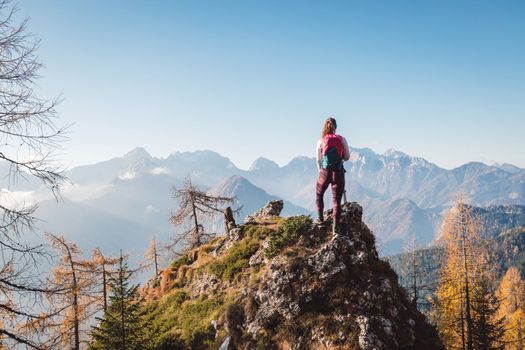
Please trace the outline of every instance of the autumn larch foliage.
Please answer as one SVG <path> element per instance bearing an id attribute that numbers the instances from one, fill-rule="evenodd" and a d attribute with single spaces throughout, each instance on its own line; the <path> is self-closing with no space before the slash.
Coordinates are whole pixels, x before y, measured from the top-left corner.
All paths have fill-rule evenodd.
<path id="1" fill-rule="evenodd" d="M 67 241 L 64 237 L 51 234 L 47 234 L 52 245 L 60 254 L 59 261 L 54 268 L 52 286 L 58 292 L 51 296 L 57 316 L 56 329 L 51 332 L 52 338 L 51 344 L 59 344 L 64 348 L 80 350 L 82 342 L 88 341 L 83 324 L 98 311 L 97 304 L 98 299 L 97 281 L 95 273 L 97 265 L 92 261 L 81 259 L 81 250 L 75 243 Z"/>
<path id="2" fill-rule="evenodd" d="M 495 278 L 490 269 L 490 260 L 487 250 L 482 244 L 480 238 L 481 226 L 471 207 L 467 205 L 460 199 L 455 204 L 445 218 L 440 237 L 440 243 L 443 247 L 445 252 L 445 259 L 441 270 L 439 283 L 436 292 L 431 315 L 438 328 L 441 337 L 446 347 L 450 349 L 501 349 L 502 325 L 496 315 L 497 301 L 495 297 L 493 287 Z"/>
<path id="3" fill-rule="evenodd" d="M 211 219 L 217 215 L 223 213 L 227 206 L 234 202 L 234 198 L 230 197 L 209 195 L 202 191 L 192 183 L 191 179 L 188 177 L 180 188 L 173 188 L 173 197 L 178 203 L 178 209 L 171 217 L 171 223 L 178 228 L 182 228 L 168 248 L 173 248 L 181 244 L 183 249 L 192 249 L 201 245 L 215 235 L 205 230 L 203 223 L 206 219 Z"/>
<path id="4" fill-rule="evenodd" d="M 519 271 L 516 267 L 512 266 L 507 271 L 501 281 L 498 289 L 496 295 L 500 302 L 500 306 L 498 312 L 498 316 L 504 320 L 505 331 L 504 336 L 505 350 L 520 350 L 524 349 L 525 341 L 523 338 L 525 327 L 525 304 L 524 300 L 525 296 L 525 283 L 522 279 Z"/>

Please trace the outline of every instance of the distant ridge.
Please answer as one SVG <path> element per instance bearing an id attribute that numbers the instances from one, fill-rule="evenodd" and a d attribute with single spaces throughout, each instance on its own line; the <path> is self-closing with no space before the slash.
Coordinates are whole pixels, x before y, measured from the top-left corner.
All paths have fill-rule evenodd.
<path id="1" fill-rule="evenodd" d="M 158 158 L 151 155 L 142 147 L 137 147 L 121 157 L 117 157 L 98 163 L 73 168 L 67 174 L 73 184 L 66 187 L 63 193 L 65 198 L 95 207 L 100 212 L 119 215 L 123 219 L 145 226 L 166 236 L 174 232 L 167 219 L 176 204 L 171 198 L 171 187 L 179 184 L 188 176 L 202 189 L 208 191 L 233 181 L 232 176 L 241 176 L 249 185 L 237 178 L 237 188 L 247 191 L 252 185 L 265 193 L 263 195 L 246 196 L 242 199 L 247 209 L 252 209 L 271 197 L 282 198 L 288 202 L 285 208 L 295 208 L 294 214 L 301 212 L 315 213 L 315 184 L 318 174 L 316 162 L 313 157 L 300 156 L 281 166 L 266 158 L 256 158 L 249 170 L 240 169 L 230 159 L 210 150 L 190 152 L 174 152 L 164 158 Z M 493 166 L 478 162 L 471 162 L 451 170 L 444 169 L 422 158 L 410 156 L 403 152 L 392 150 L 379 154 L 368 148 L 351 148 L 351 160 L 345 163 L 347 196 L 349 200 L 361 202 L 366 212 L 365 220 L 376 234 L 382 254 L 398 253 L 408 239 L 415 234 L 421 243 L 430 244 L 435 237 L 440 224 L 442 212 L 462 193 L 468 202 L 476 206 L 507 205 L 525 205 L 525 172 L 515 166 L 505 165 Z M 40 201 L 42 192 L 37 183 L 20 182 L 9 188 L 24 190 L 24 195 L 33 192 Z M 330 190 L 324 199 L 330 208 Z M 43 218 L 50 222 L 64 218 Z M 3 188 L 8 186 L 4 178 Z"/>

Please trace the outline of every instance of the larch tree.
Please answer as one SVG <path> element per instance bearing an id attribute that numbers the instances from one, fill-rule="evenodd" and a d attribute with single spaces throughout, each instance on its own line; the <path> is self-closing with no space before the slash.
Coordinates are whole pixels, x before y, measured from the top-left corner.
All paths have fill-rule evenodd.
<path id="1" fill-rule="evenodd" d="M 523 350 L 525 345 L 524 333 L 525 329 L 525 283 L 522 279 L 519 271 L 516 267 L 512 266 L 507 271 L 501 281 L 498 289 L 496 295 L 500 303 L 498 311 L 498 316 L 504 320 L 505 331 L 503 340 L 504 340 L 506 350 Z"/>
<path id="2" fill-rule="evenodd" d="M 99 276 L 96 283 L 100 286 L 101 294 L 98 299 L 101 300 L 101 308 L 104 313 L 107 311 L 108 301 L 109 282 L 112 275 L 116 273 L 116 267 L 119 263 L 119 258 L 104 255 L 100 248 L 96 248 L 92 254 L 92 261 L 94 265 L 94 273 Z"/>
<path id="3" fill-rule="evenodd" d="M 444 219 L 440 240 L 445 252 L 445 256 L 440 275 L 440 280 L 436 291 L 432 314 L 446 348 L 458 348 L 464 350 L 469 350 L 485 348 L 490 349 L 498 349 L 500 345 L 499 322 L 495 314 L 495 301 L 494 292 L 490 287 L 493 283 L 494 279 L 488 266 L 490 261 L 486 249 L 482 247 L 479 235 L 482 230 L 479 221 L 472 211 L 472 208 L 459 199 Z M 484 339 L 479 326 L 485 324 L 485 330 L 489 329 L 492 333 Z"/>
<path id="4" fill-rule="evenodd" d="M 422 283 L 422 277 L 425 275 L 426 265 L 421 261 L 423 257 L 423 252 L 418 250 L 418 244 L 416 234 L 414 231 L 410 240 L 407 241 L 404 246 L 404 254 L 401 263 L 403 269 L 409 271 L 407 275 L 408 278 L 404 281 L 404 286 L 411 298 L 412 304 L 417 308 L 425 300 L 420 300 L 422 291 L 428 287 Z"/>
<path id="5" fill-rule="evenodd" d="M 46 294 L 53 292 L 46 288 L 45 281 L 39 268 L 46 255 L 42 242 L 29 243 L 24 234 L 34 229 L 36 206 L 18 202 L 12 193 L 19 181 L 29 181 L 44 184 L 58 199 L 60 186 L 65 180 L 61 166 L 55 159 L 55 154 L 65 139 L 65 128 L 57 125 L 56 99 L 49 100 L 37 96 L 35 89 L 42 65 L 37 56 L 39 40 L 27 30 L 28 20 L 17 21 L 17 8 L 8 0 L 0 0 L 0 169 L 2 178 L 6 180 L 1 184 L 0 199 L 0 320 L 0 337 L 5 347 L 14 347 L 21 344 L 26 347 L 38 349 L 43 347 L 41 335 L 45 328 L 43 325 Z"/>
<path id="6" fill-rule="evenodd" d="M 204 220 L 210 220 L 219 214 L 223 214 L 225 208 L 234 202 L 235 198 L 231 197 L 210 195 L 202 191 L 192 183 L 191 179 L 188 177 L 180 188 L 173 188 L 173 197 L 178 203 L 178 208 L 176 212 L 172 214 L 171 219 L 172 224 L 178 227 L 186 224 L 187 229 L 177 234 L 175 238 L 167 247 L 173 248 L 181 243 L 185 249 L 191 249 L 199 246 L 214 236 L 214 234 L 205 230 L 203 224 Z"/>
<path id="7" fill-rule="evenodd" d="M 153 267 L 155 272 L 155 277 L 159 276 L 160 270 L 159 265 L 160 257 L 160 253 L 158 247 L 157 241 L 155 237 L 152 238 L 152 239 L 149 247 L 145 254 L 146 264 Z"/>
<path id="8" fill-rule="evenodd" d="M 71 242 L 67 241 L 64 237 L 51 234 L 47 234 L 52 245 L 56 249 L 60 252 L 60 260 L 53 270 L 53 274 L 54 278 L 52 282 L 54 289 L 63 291 L 52 296 L 57 312 L 58 318 L 55 331 L 51 332 L 51 345 L 59 344 L 64 348 L 80 350 L 81 343 L 87 343 L 87 336 L 82 341 L 86 328 L 82 325 L 98 311 L 97 304 L 99 291 L 97 290 L 98 282 L 95 275 L 96 265 L 93 261 L 80 259 L 82 253 L 77 245 Z"/>

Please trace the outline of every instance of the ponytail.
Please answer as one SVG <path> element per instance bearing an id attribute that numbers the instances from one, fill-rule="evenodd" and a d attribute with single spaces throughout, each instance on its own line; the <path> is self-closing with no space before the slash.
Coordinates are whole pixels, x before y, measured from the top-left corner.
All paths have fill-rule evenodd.
<path id="1" fill-rule="evenodd" d="M 333 118 L 329 118 L 325 121 L 322 133 L 322 138 L 323 138 L 328 134 L 335 134 L 337 126 L 336 120 Z"/>

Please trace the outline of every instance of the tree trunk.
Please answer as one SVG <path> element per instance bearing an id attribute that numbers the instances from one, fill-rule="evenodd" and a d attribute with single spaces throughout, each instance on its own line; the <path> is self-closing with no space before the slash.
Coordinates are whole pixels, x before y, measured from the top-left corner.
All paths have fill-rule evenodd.
<path id="1" fill-rule="evenodd" d="M 103 289 L 103 306 L 104 314 L 106 314 L 107 310 L 107 285 L 106 270 L 105 265 L 106 263 L 103 257 L 102 269 Z"/>
<path id="2" fill-rule="evenodd" d="M 197 218 L 195 200 L 193 193 L 190 197 L 191 201 L 192 210 L 194 221 L 195 228 L 194 231 L 194 235 L 192 244 L 192 248 L 193 248 L 200 245 L 201 244 L 200 239 L 199 227 Z"/>
<path id="3" fill-rule="evenodd" d="M 464 322 L 465 324 L 464 315 L 464 310 L 463 297 L 463 293 L 460 294 L 461 306 L 460 318 L 461 322 L 461 334 L 462 346 L 462 350 L 466 350 L 465 337 L 465 327 Z"/>
<path id="4" fill-rule="evenodd" d="M 74 326 L 74 350 L 80 350 L 79 329 L 79 315 L 78 292 L 78 283 L 74 264 L 71 252 L 67 244 L 63 244 L 65 247 L 67 252 L 70 265 L 72 273 L 72 289 L 73 295 L 72 304 L 73 310 L 74 316 L 73 314 L 74 320 L 73 318 Z"/>
<path id="5" fill-rule="evenodd" d="M 232 211 L 231 207 L 227 207 L 224 212 L 224 213 L 225 233 L 228 234 L 229 230 L 236 227 L 235 218 L 234 220 L 233 209 Z"/>
<path id="6" fill-rule="evenodd" d="M 465 319 L 467 326 L 467 350 L 473 350 L 473 340 L 472 335 L 473 327 L 471 313 L 470 298 L 470 294 L 468 276 L 467 252 L 466 243 L 466 231 L 467 227 L 463 213 L 463 209 L 462 207 L 461 218 L 461 232 L 464 268 L 465 305 Z"/>
<path id="7" fill-rule="evenodd" d="M 416 308 L 417 308 L 417 301 L 418 297 L 417 288 L 417 278 L 416 265 L 416 261 L 415 242 L 414 245 L 412 255 L 413 284 L 413 302 Z"/>
<path id="8" fill-rule="evenodd" d="M 156 241 L 155 240 L 154 253 L 154 257 L 155 273 L 156 278 L 159 274 L 158 262 L 157 247 Z"/>
<path id="9" fill-rule="evenodd" d="M 124 286 L 123 273 L 123 261 L 122 252 L 121 250 L 120 257 L 119 280 L 119 288 L 121 289 L 120 293 L 121 297 L 120 303 L 121 329 L 121 349 L 119 350 L 126 350 L 126 342 L 125 321 L 124 298 L 124 291 L 123 284 Z"/>

